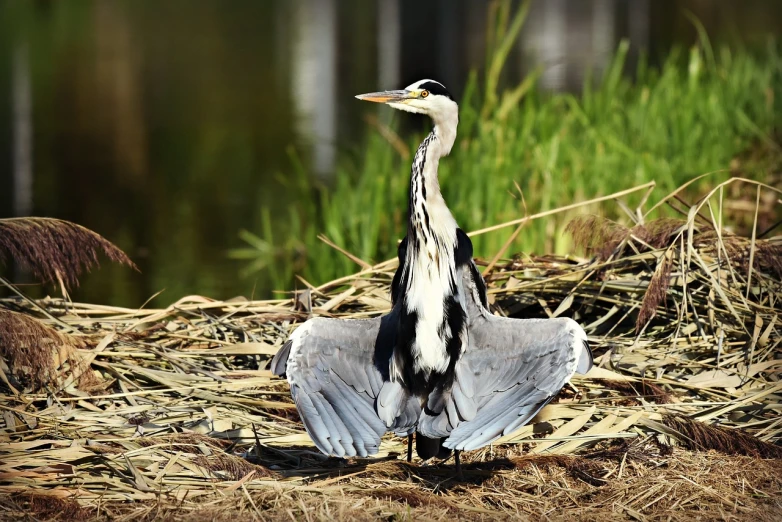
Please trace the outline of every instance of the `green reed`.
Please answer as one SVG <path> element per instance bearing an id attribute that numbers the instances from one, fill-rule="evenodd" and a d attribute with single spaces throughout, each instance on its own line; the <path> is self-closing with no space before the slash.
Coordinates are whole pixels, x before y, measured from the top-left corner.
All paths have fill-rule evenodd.
<path id="1" fill-rule="evenodd" d="M 782 119 L 779 107 L 782 91 L 782 65 L 776 41 L 760 51 L 722 47 L 714 50 L 705 38 L 693 49 L 674 49 L 660 67 L 649 67 L 643 57 L 632 75 L 626 74 L 627 43 L 621 43 L 611 64 L 599 80 L 587 79 L 580 95 L 547 92 L 537 87 L 538 70 L 519 85 L 499 88 L 502 67 L 525 14 L 523 7 L 515 16 L 496 11 L 497 25 L 489 41 L 492 54 L 484 79 L 472 73 L 460 105 L 459 137 L 451 155 L 440 162 L 441 190 L 460 226 L 467 231 L 523 217 L 526 212 L 531 214 L 618 191 L 652 180 L 657 183 L 654 199 L 702 173 L 726 169 L 693 185 L 692 194 L 736 172 L 744 176 L 767 180 L 781 164 L 782 153 L 772 134 Z M 410 161 L 375 129 L 369 128 L 362 150 L 341 156 L 332 187 L 315 186 L 292 152 L 293 167 L 285 182 L 297 203 L 280 215 L 263 214 L 259 230 L 241 232 L 248 246 L 232 252 L 232 257 L 249 260 L 245 273 L 267 276 L 275 288 L 289 289 L 296 285 L 293 275 L 300 275 L 315 285 L 355 271 L 358 265 L 318 239 L 319 233 L 366 262 L 377 262 L 395 256 L 397 242 L 405 233 Z M 574 212 L 528 223 L 507 252 L 566 253 L 572 246 L 563 229 Z M 503 246 L 513 228 L 475 237 L 475 256 L 491 257 Z M 619 219 L 625 214 L 614 203 L 580 210 L 576 213 L 593 212 Z M 412 154 L 424 135 L 404 136 L 408 154 Z"/>

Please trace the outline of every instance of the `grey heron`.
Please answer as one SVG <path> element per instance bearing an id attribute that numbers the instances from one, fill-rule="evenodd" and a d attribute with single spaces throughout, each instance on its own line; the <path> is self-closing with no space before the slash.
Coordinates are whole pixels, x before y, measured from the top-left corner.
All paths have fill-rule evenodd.
<path id="1" fill-rule="evenodd" d="M 460 474 L 459 451 L 480 448 L 528 423 L 540 409 L 553 399 L 575 372 L 586 373 L 593 363 L 585 331 L 572 319 L 510 319 L 492 315 L 488 308 L 485 283 L 473 260 L 472 242 L 457 224 L 441 194 L 438 179 L 438 161 L 452 150 L 458 125 L 458 105 L 442 84 L 432 80 L 421 80 L 404 89 L 359 95 L 357 99 L 387 104 L 396 109 L 429 115 L 435 126 L 416 151 L 411 170 L 407 232 L 398 249 L 399 265 L 391 284 L 392 311 L 375 319 L 311 318 L 296 329 L 272 361 L 272 371 L 279 376 L 287 375 L 292 395 L 306 430 L 320 452 L 339 457 L 376 455 L 383 435 L 389 431 L 408 438 L 408 461 L 412 455 L 412 434 L 416 433 L 416 451 L 421 458 L 446 457 L 454 450 L 457 470 Z"/>

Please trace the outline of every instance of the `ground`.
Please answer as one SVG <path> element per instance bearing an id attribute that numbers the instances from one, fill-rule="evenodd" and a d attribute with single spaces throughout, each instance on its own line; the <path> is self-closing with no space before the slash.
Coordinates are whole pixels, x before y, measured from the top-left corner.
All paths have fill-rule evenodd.
<path id="1" fill-rule="evenodd" d="M 582 456 L 518 456 L 520 452 L 509 448 L 465 454 L 465 481 L 454 479 L 452 462 L 429 467 L 397 460 L 353 462 L 340 469 L 334 461 L 331 468 L 306 484 L 264 481 L 262 485 L 253 484 L 252 475 L 240 486 L 236 481 L 214 483 L 214 493 L 192 501 L 178 502 L 164 497 L 136 504 L 115 501 L 82 506 L 73 501 L 22 493 L 1 497 L 5 520 L 130 520 L 137 522 L 148 520 L 379 520 L 735 520 L 774 521 L 782 519 L 782 460 L 740 457 L 679 449 L 671 450 L 649 441 L 645 443 L 614 444 L 606 450 L 595 449 Z"/>

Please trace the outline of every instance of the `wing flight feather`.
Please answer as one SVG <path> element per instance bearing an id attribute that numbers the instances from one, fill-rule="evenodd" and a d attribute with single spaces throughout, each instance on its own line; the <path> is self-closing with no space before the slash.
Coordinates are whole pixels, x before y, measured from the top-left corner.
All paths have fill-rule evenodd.
<path id="1" fill-rule="evenodd" d="M 395 313 L 380 318 L 356 320 L 341 320 L 325 318 L 312 318 L 297 328 L 272 362 L 272 369 L 276 375 L 286 374 L 291 387 L 291 392 L 306 430 L 317 447 L 325 454 L 342 457 L 351 456 L 364 457 L 378 453 L 381 436 L 388 430 L 406 434 L 413 430 L 420 412 L 417 401 L 409 397 L 403 389 L 388 380 L 388 366 L 395 339 Z M 382 396 L 384 405 L 377 399 Z"/>

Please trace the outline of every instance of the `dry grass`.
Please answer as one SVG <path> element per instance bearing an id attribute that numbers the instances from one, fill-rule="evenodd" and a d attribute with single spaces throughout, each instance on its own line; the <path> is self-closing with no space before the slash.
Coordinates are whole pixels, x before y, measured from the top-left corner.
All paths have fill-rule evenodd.
<path id="1" fill-rule="evenodd" d="M 595 353 L 595 368 L 586 377 L 577 377 L 533 422 L 484 449 L 464 454 L 465 482 L 454 481 L 452 461 L 430 465 L 403 462 L 405 440 L 386 436 L 377 459 L 340 462 L 320 456 L 303 430 L 284 382 L 270 375 L 267 364 L 293 328 L 310 314 L 348 318 L 374 316 L 389 310 L 388 291 L 396 261 L 385 262 L 348 277 L 284 300 L 218 302 L 199 297 L 186 298 L 162 310 L 131 310 L 50 299 L 34 302 L 17 298 L 0 302 L 25 320 L 2 334 L 20 346 L 70 339 L 87 347 L 75 349 L 102 379 L 102 387 L 88 393 L 73 386 L 15 390 L 0 385 L 0 503 L 9 518 L 98 520 L 287 519 L 490 520 L 498 519 L 775 520 L 782 517 L 782 393 L 780 345 L 782 283 L 772 255 L 779 240 L 738 238 L 724 231 L 717 220 L 703 221 L 722 205 L 716 194 L 693 205 L 692 220 L 640 237 L 639 229 L 619 240 L 608 256 L 583 260 L 546 256 L 496 262 L 488 282 L 493 311 L 510 316 L 572 316 L 585 326 Z M 24 366 L 25 350 L 3 352 L 7 367 Z"/>
<path id="2" fill-rule="evenodd" d="M 238 519 L 283 520 L 543 520 L 731 520 L 776 521 L 782 514 L 782 461 L 675 450 L 671 455 L 661 456 L 654 444 L 646 443 L 634 451 L 619 451 L 606 457 L 542 456 L 467 462 L 465 482 L 453 481 L 444 471 L 396 461 L 382 470 L 373 465 L 349 466 L 301 486 L 283 482 L 257 487 L 251 480 L 228 492 L 229 482 L 218 484 L 215 491 L 195 501 L 171 502 L 161 498 L 142 503 L 94 502 L 84 506 L 72 500 L 27 493 L 5 496 L 0 502 L 10 520 L 23 516 L 40 520 L 200 520 L 229 521 Z M 388 468 L 395 468 L 396 473 L 387 473 Z"/>

